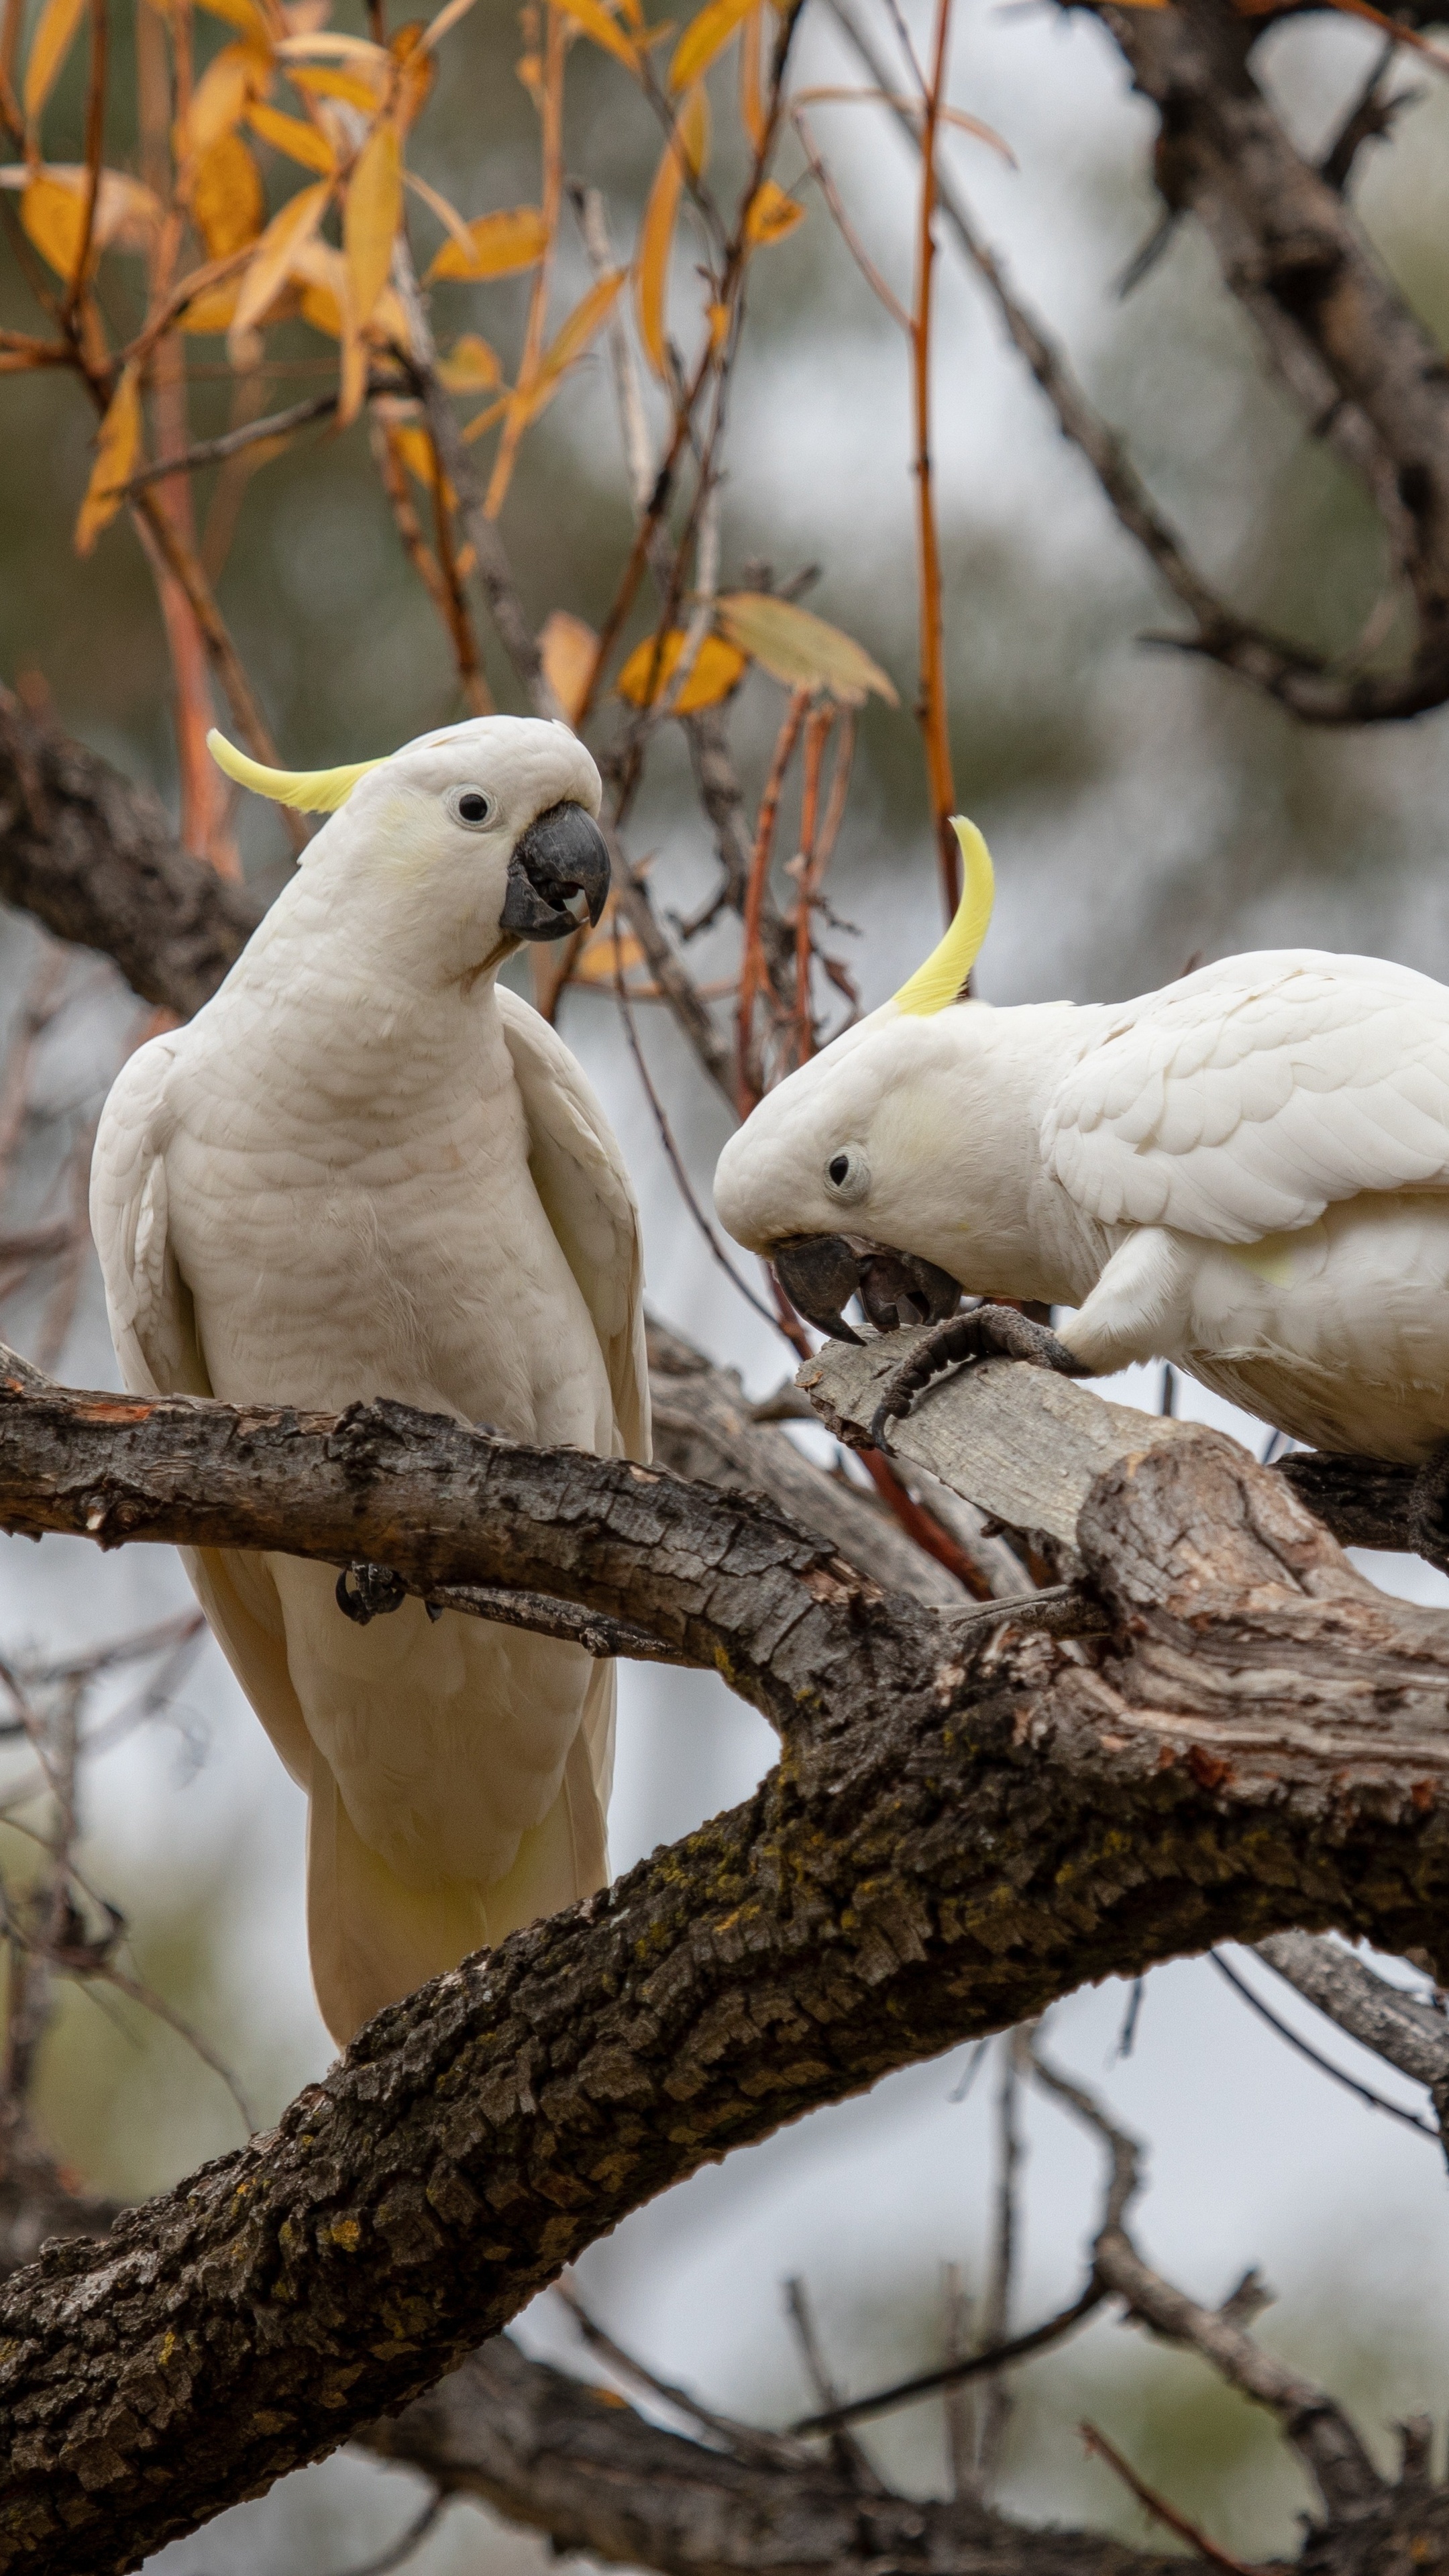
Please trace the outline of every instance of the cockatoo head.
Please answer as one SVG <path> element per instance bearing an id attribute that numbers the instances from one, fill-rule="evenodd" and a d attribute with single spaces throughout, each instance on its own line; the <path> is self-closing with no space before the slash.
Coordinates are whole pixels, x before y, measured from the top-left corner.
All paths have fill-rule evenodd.
<path id="1" fill-rule="evenodd" d="M 951 1063 L 958 1032 L 947 1029 L 988 926 L 993 896 L 992 862 L 976 827 L 956 818 L 966 882 L 956 917 L 935 951 L 893 998 L 770 1091 L 724 1148 L 715 1173 L 714 1196 L 720 1220 L 735 1240 L 769 1258 L 791 1302 L 816 1327 L 846 1342 L 860 1339 L 842 1317 L 853 1294 L 879 1329 L 939 1319 L 955 1311 L 961 1285 L 949 1271 L 908 1247 L 920 1237 L 922 1200 L 939 1196 L 943 1141 L 929 1101 L 933 1074 Z"/>
<path id="2" fill-rule="evenodd" d="M 380 934 L 418 960 L 435 957 L 441 972 L 471 975 L 495 966 L 523 940 L 553 940 L 600 918 L 611 880 L 608 847 L 596 819 L 602 802 L 600 777 L 588 750 L 563 723 L 488 715 L 420 736 L 384 758 L 323 772 L 286 773 L 252 762 L 215 732 L 208 737 L 213 756 L 228 775 L 274 801 L 332 816 L 305 851 L 301 864 L 327 905 L 343 905 L 352 924 L 365 912 Z"/>

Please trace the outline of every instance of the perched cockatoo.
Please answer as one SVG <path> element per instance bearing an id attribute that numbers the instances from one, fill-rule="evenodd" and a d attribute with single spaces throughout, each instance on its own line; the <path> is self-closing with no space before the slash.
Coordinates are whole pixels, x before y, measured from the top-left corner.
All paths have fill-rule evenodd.
<path id="1" fill-rule="evenodd" d="M 211 736 L 221 767 L 262 794 L 331 816 L 216 994 L 189 1024 L 138 1049 L 111 1090 L 96 1139 L 91 1206 L 117 1353 L 127 1389 L 331 1409 L 380 1396 L 487 1425 L 519 1440 L 647 1459 L 649 1427 L 638 1212 L 620 1150 L 581 1071 L 549 1025 L 495 979 L 522 939 L 553 939 L 599 917 L 610 879 L 595 763 L 563 724 L 489 716 L 430 733 L 382 760 L 310 775 L 265 770 Z M 308 1903 L 312 1972 L 324 2019 L 340 2044 L 379 2008 L 476 1949 L 602 1885 L 614 1710 L 614 1670 L 574 1645 L 407 1601 L 358 1625 L 385 1584 L 345 1608 L 335 1569 L 282 1555 L 200 1550 L 186 1564 L 208 1619 L 282 1759 L 309 1796 Z"/>
<path id="2" fill-rule="evenodd" d="M 1122 1005 L 994 1007 L 960 995 L 990 920 L 993 872 L 981 834 L 958 820 L 966 885 L 955 920 L 934 954 L 894 997 L 778 1085 L 724 1148 L 715 1179 L 716 1208 L 731 1235 L 770 1259 L 794 1304 L 823 1331 L 854 1339 L 841 1314 L 853 1291 L 879 1326 L 932 1321 L 938 1330 L 890 1387 L 876 1423 L 903 1411 L 937 1367 L 999 1349 L 1084 1375 L 1163 1358 L 1304 1444 L 1425 1465 L 1449 1438 L 1449 989 L 1402 965 L 1302 949 L 1239 955 Z M 1073 1308 L 1056 1335 L 1010 1308 L 955 1315 L 959 1290 Z"/>

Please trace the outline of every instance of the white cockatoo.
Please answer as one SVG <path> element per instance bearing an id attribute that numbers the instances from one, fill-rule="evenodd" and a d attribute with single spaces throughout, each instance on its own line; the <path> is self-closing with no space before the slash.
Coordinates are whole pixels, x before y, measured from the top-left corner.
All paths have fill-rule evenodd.
<path id="1" fill-rule="evenodd" d="M 648 1459 L 649 1423 L 638 1211 L 620 1150 L 581 1071 L 549 1025 L 495 979 L 522 939 L 555 938 L 599 917 L 610 879 L 596 767 L 584 746 L 560 723 L 487 716 L 425 735 L 384 759 L 320 774 L 272 772 L 211 737 L 221 767 L 262 794 L 331 816 L 216 994 L 190 1023 L 139 1048 L 110 1091 L 95 1144 L 91 1206 L 116 1350 L 127 1389 L 329 1409 L 383 1397 L 492 1427 L 522 1441 Z M 186 1560 L 206 1616 L 282 1759 L 309 1797 L 308 1918 L 313 1979 L 328 2029 L 341 2044 L 378 2008 L 510 1931 L 604 1883 L 615 1676 L 577 1645 L 428 1609 L 364 1578 L 360 1600 L 327 1566 L 282 1555 L 200 1550 Z"/>
<path id="2" fill-rule="evenodd" d="M 879 1326 L 932 1321 L 938 1329 L 889 1389 L 876 1424 L 902 1412 L 937 1367 L 1000 1349 L 1085 1376 L 1163 1358 L 1304 1444 L 1425 1466 L 1449 1439 L 1449 990 L 1406 966 L 1303 949 L 1239 955 L 1122 1005 L 996 1007 L 960 996 L 990 920 L 992 867 L 980 833 L 958 820 L 966 885 L 954 923 L 935 952 L 895 996 L 778 1085 L 723 1149 L 714 1184 L 719 1217 L 737 1241 L 769 1257 L 798 1309 L 824 1331 L 854 1339 L 841 1314 L 853 1291 Z M 1076 1309 L 1053 1333 L 1010 1308 L 955 1315 L 959 1290 Z"/>

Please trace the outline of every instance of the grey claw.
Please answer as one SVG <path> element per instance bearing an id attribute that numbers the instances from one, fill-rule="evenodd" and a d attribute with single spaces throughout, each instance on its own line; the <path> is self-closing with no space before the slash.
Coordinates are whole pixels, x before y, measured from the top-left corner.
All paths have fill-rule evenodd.
<path id="1" fill-rule="evenodd" d="M 916 1398 L 937 1374 L 957 1364 L 1001 1355 L 1073 1377 L 1092 1375 L 1049 1328 L 1007 1306 L 984 1304 L 952 1317 L 938 1327 L 887 1384 L 872 1420 L 870 1436 L 873 1445 L 881 1447 L 887 1423 L 908 1414 Z"/>
<path id="2" fill-rule="evenodd" d="M 335 1591 L 338 1606 L 353 1623 L 364 1627 L 375 1616 L 389 1614 L 399 1609 L 408 1596 L 406 1586 L 390 1569 L 370 1561 L 356 1559 L 338 1575 Z"/>
<path id="3" fill-rule="evenodd" d="M 430 1600 L 425 1602 L 424 1606 L 430 1623 L 435 1624 L 444 1616 L 444 1608 L 440 1605 Z"/>

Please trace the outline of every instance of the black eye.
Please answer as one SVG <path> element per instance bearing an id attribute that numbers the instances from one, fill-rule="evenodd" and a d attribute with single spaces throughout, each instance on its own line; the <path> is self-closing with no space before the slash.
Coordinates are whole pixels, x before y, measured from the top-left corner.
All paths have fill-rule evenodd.
<path id="1" fill-rule="evenodd" d="M 828 1174 L 832 1182 L 838 1186 L 845 1181 L 850 1168 L 848 1156 L 842 1153 L 833 1158 L 828 1166 Z"/>
<path id="2" fill-rule="evenodd" d="M 496 809 L 495 800 L 483 790 L 473 786 L 460 786 L 449 790 L 444 799 L 445 806 L 453 820 L 465 828 L 483 829 L 493 819 Z"/>

